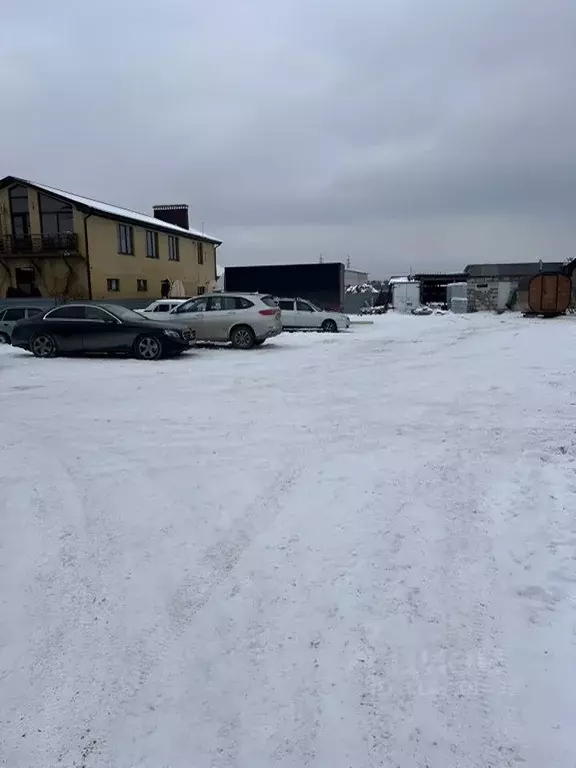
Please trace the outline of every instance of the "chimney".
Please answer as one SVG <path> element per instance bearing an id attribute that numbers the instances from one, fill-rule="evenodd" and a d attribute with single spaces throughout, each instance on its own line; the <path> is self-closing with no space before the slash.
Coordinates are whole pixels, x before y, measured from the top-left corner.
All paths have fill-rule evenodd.
<path id="1" fill-rule="evenodd" d="M 188 205 L 182 205 L 159 205 L 153 206 L 154 217 L 167 223 L 181 227 L 185 229 L 189 229 L 189 222 Z"/>

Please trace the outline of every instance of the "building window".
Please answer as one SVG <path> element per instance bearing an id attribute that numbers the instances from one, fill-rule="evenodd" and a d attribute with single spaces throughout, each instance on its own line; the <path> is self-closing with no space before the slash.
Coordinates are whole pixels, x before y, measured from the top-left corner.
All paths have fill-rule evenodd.
<path id="1" fill-rule="evenodd" d="M 198 262 L 199 266 L 204 264 L 204 256 L 203 243 L 198 241 L 197 246 Z"/>
<path id="2" fill-rule="evenodd" d="M 30 221 L 29 214 L 28 191 L 26 187 L 19 185 L 11 188 L 9 194 L 12 224 L 12 233 L 15 238 L 25 238 L 30 235 Z"/>
<path id="3" fill-rule="evenodd" d="M 118 253 L 122 254 L 133 255 L 134 251 L 133 246 L 133 229 L 130 225 L 118 224 Z"/>
<path id="4" fill-rule="evenodd" d="M 153 259 L 158 259 L 159 257 L 158 236 L 157 232 L 150 231 L 146 231 L 146 241 L 147 257 Z"/>
<path id="5" fill-rule="evenodd" d="M 66 233 L 74 233 L 73 210 L 72 205 L 68 203 L 60 201 L 42 193 L 38 194 L 42 234 L 51 236 Z"/>
<path id="6" fill-rule="evenodd" d="M 137 279 L 137 291 L 142 292 L 146 292 L 148 291 L 147 280 L 148 279 Z"/>
<path id="7" fill-rule="evenodd" d="M 179 240 L 177 237 L 169 236 L 168 239 L 168 260 L 173 261 L 180 261 L 179 246 Z"/>
<path id="8" fill-rule="evenodd" d="M 119 279 L 107 279 L 107 290 L 111 292 L 118 292 L 120 289 L 120 283 Z"/>
<path id="9" fill-rule="evenodd" d="M 203 286 L 199 286 L 197 290 L 197 295 L 201 295 L 205 293 L 205 287 Z"/>

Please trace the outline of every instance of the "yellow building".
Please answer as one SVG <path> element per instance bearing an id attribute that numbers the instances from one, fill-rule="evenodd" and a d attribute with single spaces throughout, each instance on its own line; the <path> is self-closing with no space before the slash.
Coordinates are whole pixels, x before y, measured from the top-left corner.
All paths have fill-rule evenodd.
<path id="1" fill-rule="evenodd" d="M 105 300 L 111 298 L 152 299 L 160 297 L 170 281 L 173 292 L 191 296 L 201 293 L 214 284 L 216 277 L 216 249 L 221 241 L 189 228 L 187 205 L 154 206 L 154 216 L 149 216 L 8 175 L 0 181 L 0 298 L 38 296 L 67 299 L 88 299 Z"/>

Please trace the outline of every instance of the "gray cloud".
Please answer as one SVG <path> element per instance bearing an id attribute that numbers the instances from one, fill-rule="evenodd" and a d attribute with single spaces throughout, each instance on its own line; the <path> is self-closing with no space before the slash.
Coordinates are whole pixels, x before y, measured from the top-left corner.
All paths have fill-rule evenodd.
<path id="1" fill-rule="evenodd" d="M 572 212 L 576 203 L 576 105 L 572 96 L 576 73 L 576 6 L 572 0 L 488 0 L 475 4 L 444 0 L 428 3 L 358 0 L 355 4 L 325 0 L 268 0 L 199 2 L 132 0 L 117 5 L 108 0 L 91 7 L 71 1 L 50 7 L 40 0 L 30 0 L 22 9 L 5 11 L 0 34 L 0 89 L 4 154 L 1 170 L 144 210 L 156 202 L 189 201 L 196 222 L 226 239 L 221 258 L 230 263 L 287 259 L 344 258 L 347 253 L 377 275 L 401 270 L 406 264 L 427 269 L 457 268 L 473 260 L 563 257 L 571 253 L 576 232 Z"/>

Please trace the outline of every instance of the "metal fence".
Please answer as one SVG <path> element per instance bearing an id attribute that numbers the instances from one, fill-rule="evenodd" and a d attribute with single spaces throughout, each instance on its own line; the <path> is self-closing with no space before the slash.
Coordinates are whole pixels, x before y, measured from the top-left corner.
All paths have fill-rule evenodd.
<path id="1" fill-rule="evenodd" d="M 360 314 L 360 310 L 365 307 L 369 307 L 373 306 L 375 300 L 378 295 L 377 293 L 345 293 L 344 300 L 344 312 L 347 314 Z"/>
<path id="2" fill-rule="evenodd" d="M 0 253 L 4 257 L 18 257 L 29 254 L 40 255 L 69 252 L 72 253 L 77 253 L 78 249 L 78 236 L 73 233 L 58 233 L 49 235 L 48 234 L 32 235 L 20 235 L 16 236 L 6 235 L 0 238 Z"/>

